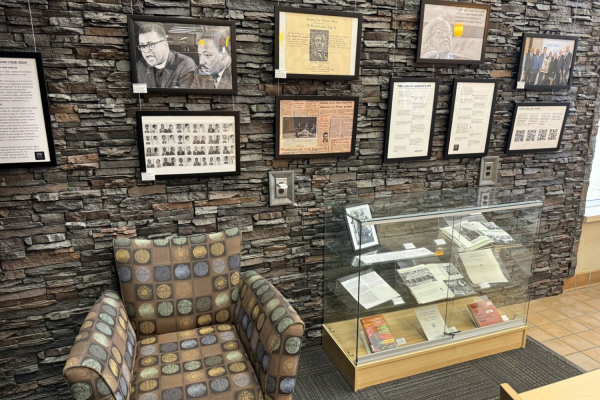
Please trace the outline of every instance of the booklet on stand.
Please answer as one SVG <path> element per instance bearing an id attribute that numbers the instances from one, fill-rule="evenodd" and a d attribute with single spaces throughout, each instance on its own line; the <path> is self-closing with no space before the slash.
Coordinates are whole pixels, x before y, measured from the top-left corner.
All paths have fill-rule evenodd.
<path id="1" fill-rule="evenodd" d="M 427 340 L 432 340 L 444 338 L 444 334 L 446 326 L 444 321 L 436 305 L 432 305 L 430 306 L 416 308 L 414 311 L 425 334 Z"/>
<path id="2" fill-rule="evenodd" d="M 482 250 L 460 253 L 459 256 L 465 268 L 466 273 L 473 284 L 478 285 L 493 283 L 504 283 L 508 281 L 499 264 L 491 248 Z"/>
<path id="3" fill-rule="evenodd" d="M 418 266 L 406 268 L 398 269 L 397 272 L 419 304 L 424 304 L 448 298 L 453 298 L 454 294 L 450 292 L 448 287 L 442 280 L 438 280 L 426 265 L 418 265 Z"/>

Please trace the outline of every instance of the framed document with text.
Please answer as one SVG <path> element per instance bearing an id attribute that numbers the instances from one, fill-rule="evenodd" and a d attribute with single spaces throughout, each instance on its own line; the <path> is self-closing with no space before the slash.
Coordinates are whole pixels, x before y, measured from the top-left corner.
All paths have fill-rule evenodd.
<path id="1" fill-rule="evenodd" d="M 358 109 L 358 97 L 308 96 L 276 96 L 276 118 L 275 159 L 343 156 L 354 155 Z"/>
<path id="2" fill-rule="evenodd" d="M 444 157 L 449 158 L 474 158 L 483 156 L 487 154 L 496 100 L 498 81 L 493 79 L 461 79 L 454 79 L 452 102 L 449 120 L 447 137 Z"/>
<path id="3" fill-rule="evenodd" d="M 53 139 L 46 86 L 41 53 L 15 52 L 0 52 L 0 168 L 19 168 L 53 166 L 57 165 Z"/>
<path id="4" fill-rule="evenodd" d="M 141 172 L 154 173 L 156 178 L 206 177 L 235 175 L 240 173 L 240 155 L 239 112 L 235 111 L 137 111 L 137 120 L 138 142 Z"/>
<path id="5" fill-rule="evenodd" d="M 515 107 L 512 120 L 512 124 L 506 146 L 506 151 L 507 155 L 536 152 L 555 151 L 559 149 L 568 114 L 569 102 L 558 102 L 554 103 L 548 102 L 546 103 L 515 103 Z"/>
<path id="6" fill-rule="evenodd" d="M 488 28 L 491 6 L 483 4 L 467 3 L 433 0 L 422 0 L 421 5 L 417 53 L 417 63 L 456 64 L 479 64 L 484 62 Z"/>
<path id="7" fill-rule="evenodd" d="M 418 160 L 430 158 L 433 138 L 433 133 L 439 84 L 438 79 L 420 78 L 390 78 L 390 85 L 388 99 L 388 106 L 387 125 L 384 150 L 384 162 Z"/>
<path id="8" fill-rule="evenodd" d="M 362 14 L 320 10 L 315 10 L 292 7 L 281 7 L 275 6 L 275 76 L 290 79 L 312 79 L 323 80 L 338 79 L 351 80 L 358 79 L 359 72 L 360 48 L 362 25 Z"/>

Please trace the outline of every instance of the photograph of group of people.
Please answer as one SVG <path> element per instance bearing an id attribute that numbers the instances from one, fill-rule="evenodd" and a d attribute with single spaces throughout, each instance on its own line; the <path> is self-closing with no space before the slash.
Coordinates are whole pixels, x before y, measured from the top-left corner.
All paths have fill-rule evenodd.
<path id="1" fill-rule="evenodd" d="M 538 89 L 542 87 L 553 88 L 569 88 L 573 70 L 577 40 L 565 37 L 545 35 L 545 37 L 537 37 L 542 35 L 525 35 L 523 42 L 523 47 L 519 80 L 525 84 L 525 88 Z"/>

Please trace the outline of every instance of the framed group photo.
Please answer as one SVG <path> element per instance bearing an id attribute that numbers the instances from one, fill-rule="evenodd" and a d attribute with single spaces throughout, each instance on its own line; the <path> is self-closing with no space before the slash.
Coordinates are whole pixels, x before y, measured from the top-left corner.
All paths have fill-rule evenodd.
<path id="1" fill-rule="evenodd" d="M 484 62 L 488 28 L 491 9 L 491 5 L 433 0 L 422 0 L 421 4 L 417 54 L 417 63 L 464 64 L 479 64 Z"/>
<path id="2" fill-rule="evenodd" d="M 310 96 L 276 96 L 276 119 L 275 158 L 301 158 L 339 156 L 347 156 L 354 155 L 355 148 L 358 107 L 358 97 Z"/>
<path id="3" fill-rule="evenodd" d="M 454 83 L 452 101 L 448 126 L 448 134 L 445 147 L 444 158 L 475 158 L 487 155 L 497 95 L 498 80 L 492 79 L 471 79 L 455 78 Z"/>
<path id="4" fill-rule="evenodd" d="M 133 15 L 129 15 L 128 22 L 132 77 L 132 83 L 147 84 L 147 93 L 188 93 L 235 94 L 237 90 L 236 49 L 235 22 L 223 20 L 206 20 Z"/>
<path id="5" fill-rule="evenodd" d="M 439 80 L 431 78 L 390 78 L 390 83 L 388 99 L 388 105 L 387 124 L 384 149 L 384 162 L 391 162 L 430 159 L 431 154 L 439 85 Z"/>
<path id="6" fill-rule="evenodd" d="M 511 155 L 523 153 L 542 152 L 555 151 L 559 150 L 568 114 L 569 102 L 547 102 L 545 103 L 515 103 L 515 107 L 512 120 L 512 124 L 506 146 L 506 151 L 507 155 Z"/>
<path id="7" fill-rule="evenodd" d="M 275 6 L 275 72 L 284 71 L 287 79 L 313 79 L 320 80 L 339 79 L 354 80 L 359 78 L 360 47 L 362 30 L 362 14 L 333 11 L 304 9 L 293 7 L 283 7 Z"/>
<path id="8" fill-rule="evenodd" d="M 365 221 L 372 218 L 370 207 L 369 203 L 354 205 L 345 207 L 347 225 L 351 239 L 354 251 L 362 250 L 380 245 L 375 225 L 361 225 L 360 221 Z"/>
<path id="9" fill-rule="evenodd" d="M 154 173 L 156 178 L 206 177 L 235 175 L 240 173 L 240 156 L 239 111 L 137 111 L 137 124 L 141 172 Z"/>
<path id="10" fill-rule="evenodd" d="M 574 66 L 578 43 L 578 37 L 570 36 L 535 34 L 524 33 L 519 68 L 518 80 L 521 84 L 519 88 L 539 90 L 566 89 L 571 87 Z"/>

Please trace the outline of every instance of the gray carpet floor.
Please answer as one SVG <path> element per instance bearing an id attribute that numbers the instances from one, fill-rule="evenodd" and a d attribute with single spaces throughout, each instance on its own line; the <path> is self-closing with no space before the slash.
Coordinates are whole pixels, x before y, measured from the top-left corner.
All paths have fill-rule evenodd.
<path id="1" fill-rule="evenodd" d="M 302 351 L 296 386 L 294 393 L 294 400 L 386 400 L 390 399 L 423 400 L 478 400 L 499 399 L 500 383 L 508 383 L 519 392 L 529 390 L 578 375 L 584 372 L 576 366 L 533 339 L 529 338 L 525 349 L 518 349 L 418 375 L 382 384 L 354 392 L 320 346 L 309 347 Z"/>

